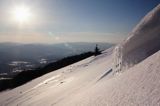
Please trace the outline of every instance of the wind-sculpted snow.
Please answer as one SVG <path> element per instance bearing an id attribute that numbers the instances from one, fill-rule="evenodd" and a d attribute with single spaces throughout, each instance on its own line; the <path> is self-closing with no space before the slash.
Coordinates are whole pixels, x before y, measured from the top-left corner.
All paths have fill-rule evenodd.
<path id="1" fill-rule="evenodd" d="M 118 70 L 122 70 L 122 68 L 127 68 L 132 66 L 140 62 L 149 56 L 153 54 L 159 50 L 160 50 L 160 5 L 159 5 L 155 8 L 144 17 L 140 22 L 133 30 L 129 35 L 129 36 L 125 41 L 118 45 L 115 49 L 115 64 L 114 64 L 117 69 Z"/>

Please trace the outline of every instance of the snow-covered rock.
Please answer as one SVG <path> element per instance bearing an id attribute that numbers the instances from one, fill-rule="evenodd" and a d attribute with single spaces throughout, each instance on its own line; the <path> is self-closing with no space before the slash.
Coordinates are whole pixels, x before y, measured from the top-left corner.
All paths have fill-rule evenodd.
<path id="1" fill-rule="evenodd" d="M 140 62 L 149 56 L 153 54 L 159 50 L 160 50 L 160 5 L 159 5 L 155 8 L 144 17 L 140 22 L 133 30 L 129 35 L 129 36 L 125 41 L 118 45 L 115 49 L 115 62 L 114 67 L 118 68 L 116 70 L 118 71 L 123 69 L 126 68 L 130 67 Z"/>

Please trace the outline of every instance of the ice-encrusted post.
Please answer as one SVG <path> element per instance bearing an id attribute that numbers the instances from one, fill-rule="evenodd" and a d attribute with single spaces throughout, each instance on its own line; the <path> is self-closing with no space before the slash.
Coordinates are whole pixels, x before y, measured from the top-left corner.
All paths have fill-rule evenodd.
<path id="1" fill-rule="evenodd" d="M 121 71 L 122 69 L 122 46 L 121 45 L 117 45 L 114 50 L 114 56 L 113 54 L 114 58 L 113 67 L 114 72 L 116 72 L 116 73 Z"/>

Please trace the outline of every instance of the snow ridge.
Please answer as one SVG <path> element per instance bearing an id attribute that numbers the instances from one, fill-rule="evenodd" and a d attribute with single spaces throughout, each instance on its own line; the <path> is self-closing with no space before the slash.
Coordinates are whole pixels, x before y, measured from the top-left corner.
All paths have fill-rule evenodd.
<path id="1" fill-rule="evenodd" d="M 153 54 L 159 50 L 160 50 L 160 13 L 160 4 L 156 7 L 145 16 L 140 22 L 133 30 L 129 35 L 129 37 L 122 43 L 116 46 L 118 47 L 115 48 L 114 57 L 115 57 L 114 61 L 114 66 L 117 72 L 123 69 L 126 69 L 142 61 L 149 56 Z"/>

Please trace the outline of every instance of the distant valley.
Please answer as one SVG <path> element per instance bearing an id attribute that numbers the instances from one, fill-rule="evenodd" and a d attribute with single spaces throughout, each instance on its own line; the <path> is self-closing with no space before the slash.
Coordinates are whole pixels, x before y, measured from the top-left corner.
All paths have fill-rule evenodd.
<path id="1" fill-rule="evenodd" d="M 56 61 L 65 57 L 78 54 L 89 51 L 93 51 L 96 45 L 97 44 L 101 50 L 104 50 L 112 46 L 114 44 L 105 43 L 88 43 L 80 42 L 78 43 L 69 43 L 51 44 L 28 44 L 10 43 L 0 43 L 0 77 L 1 79 L 12 76 L 22 71 L 31 69 L 39 67 L 42 67 L 48 63 Z"/>

